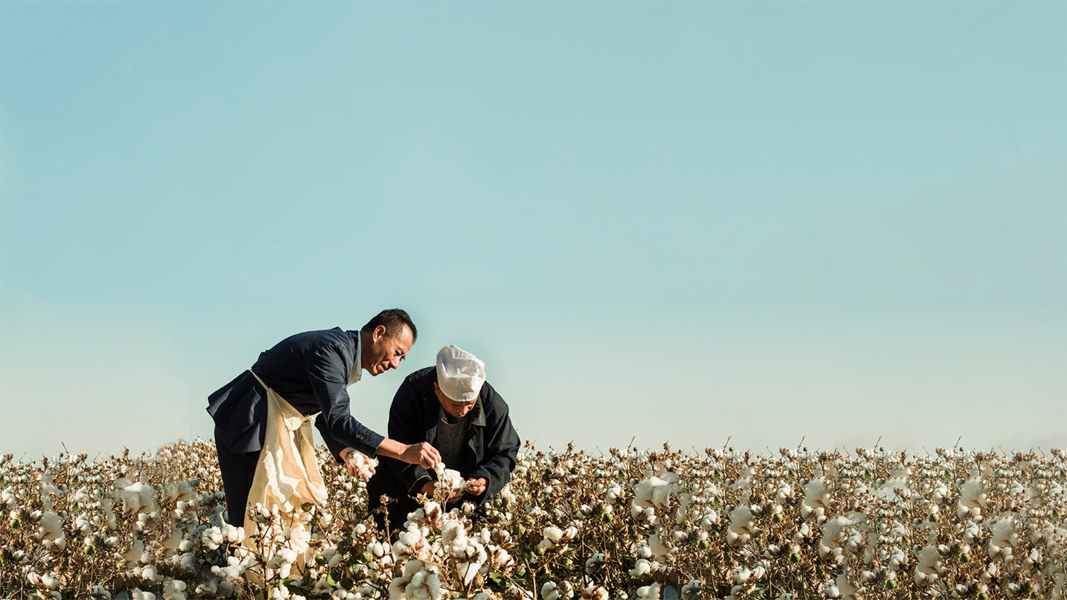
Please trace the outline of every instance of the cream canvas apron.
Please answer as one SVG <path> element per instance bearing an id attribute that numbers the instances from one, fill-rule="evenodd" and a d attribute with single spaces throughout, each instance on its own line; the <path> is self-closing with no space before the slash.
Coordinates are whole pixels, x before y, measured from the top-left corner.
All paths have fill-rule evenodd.
<path id="1" fill-rule="evenodd" d="M 248 507 L 260 504 L 269 511 L 275 506 L 282 521 L 269 531 L 258 531 L 267 541 L 289 532 L 289 541 L 281 545 L 296 552 L 298 558 L 293 566 L 295 571 L 301 570 L 306 562 L 310 532 L 306 525 L 308 517 L 301 507 L 306 503 L 321 505 L 327 501 L 327 491 L 317 464 L 311 423 L 319 413 L 304 416 L 253 373 L 257 380 L 267 391 L 267 418 L 264 442 L 248 499 Z M 251 548 L 257 543 L 251 536 L 257 532 L 257 526 L 246 512 L 244 524 L 246 537 L 244 543 Z"/>

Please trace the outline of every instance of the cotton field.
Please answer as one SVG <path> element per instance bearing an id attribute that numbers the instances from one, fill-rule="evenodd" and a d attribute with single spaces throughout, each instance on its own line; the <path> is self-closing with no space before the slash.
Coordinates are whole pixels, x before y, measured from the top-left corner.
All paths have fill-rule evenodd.
<path id="1" fill-rule="evenodd" d="M 702 598 L 713 599 L 1064 598 L 1067 563 L 1067 455 L 1064 451 L 1003 453 L 944 449 L 916 454 L 858 448 L 854 453 L 783 449 L 772 455 L 713 448 L 702 452 L 612 450 L 606 455 L 524 448 L 511 483 L 482 515 L 457 509 L 447 513 L 432 499 L 411 515 L 403 531 L 377 531 L 367 511 L 366 490 L 319 450 L 330 498 L 325 507 L 306 506 L 302 518 L 312 535 L 307 553 L 300 555 L 289 547 L 290 528 L 275 512 L 259 506 L 254 533 L 223 524 L 224 498 L 212 443 L 200 440 L 166 446 L 154 454 L 90 460 L 85 456 L 63 455 L 34 463 L 0 458 L 0 544 L 0 598 L 185 599 L 189 598 L 478 599 L 611 599 Z"/>

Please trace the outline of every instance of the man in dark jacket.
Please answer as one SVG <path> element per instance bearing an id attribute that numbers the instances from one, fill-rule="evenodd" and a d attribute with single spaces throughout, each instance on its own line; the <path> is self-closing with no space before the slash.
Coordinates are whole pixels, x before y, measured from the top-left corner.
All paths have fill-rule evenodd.
<path id="1" fill-rule="evenodd" d="M 438 353 L 436 367 L 427 367 L 409 375 L 396 393 L 390 411 L 388 430 L 389 436 L 403 443 L 431 443 L 440 453 L 446 468 L 456 470 L 467 480 L 464 491 L 455 493 L 448 500 L 449 507 L 470 501 L 479 510 L 509 482 L 520 446 L 519 437 L 510 420 L 508 406 L 492 386 L 485 382 L 484 364 L 473 355 L 453 346 L 447 346 Z M 433 496 L 434 474 L 423 466 L 408 464 L 386 458 L 367 484 L 371 511 L 381 506 L 380 497 L 384 494 L 391 499 L 387 509 L 390 531 L 402 529 L 407 514 L 419 507 L 414 496 L 420 493 Z M 379 525 L 385 524 L 381 513 L 375 515 Z"/>
<path id="2" fill-rule="evenodd" d="M 359 331 L 345 331 L 339 328 L 301 333 L 287 338 L 261 354 L 255 364 L 210 396 L 207 410 L 215 422 L 215 439 L 228 509 L 228 522 L 235 526 L 243 526 L 246 504 L 265 437 L 267 416 L 266 385 L 304 416 L 319 413 L 315 423 L 336 460 L 343 462 L 351 475 L 358 473 L 351 453 L 357 451 L 368 456 L 388 456 L 400 461 L 433 467 L 441 457 L 430 444 L 405 444 L 386 438 L 364 426 L 350 414 L 347 386 L 359 381 L 364 369 L 374 376 L 397 367 L 415 341 L 417 330 L 406 312 L 397 308 L 380 312 Z"/>

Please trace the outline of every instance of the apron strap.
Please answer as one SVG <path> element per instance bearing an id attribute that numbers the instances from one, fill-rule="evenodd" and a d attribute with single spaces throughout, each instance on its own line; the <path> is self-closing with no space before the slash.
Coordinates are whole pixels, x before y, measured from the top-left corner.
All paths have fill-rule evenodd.
<path id="1" fill-rule="evenodd" d="M 248 369 L 248 372 L 252 374 L 256 379 L 266 390 L 270 390 L 271 388 L 255 373 L 252 369 Z"/>
<path id="2" fill-rule="evenodd" d="M 269 395 L 273 394 L 278 400 L 282 402 L 287 409 L 297 414 L 292 416 L 299 416 L 302 422 L 307 422 L 309 423 L 315 420 L 322 411 L 319 411 L 309 415 L 300 414 L 297 410 L 276 392 L 265 383 L 252 369 L 248 369 L 248 372 L 252 374 L 256 379 L 267 391 Z"/>

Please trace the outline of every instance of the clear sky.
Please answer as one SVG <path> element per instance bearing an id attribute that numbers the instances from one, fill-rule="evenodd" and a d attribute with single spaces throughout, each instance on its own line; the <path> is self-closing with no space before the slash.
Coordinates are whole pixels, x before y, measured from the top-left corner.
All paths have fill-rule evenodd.
<path id="1" fill-rule="evenodd" d="M 31 459 L 68 450 L 105 455 L 213 433 L 205 398 L 283 337 L 306 329 L 358 328 L 383 307 L 409 310 L 421 335 L 402 368 L 350 387 L 357 418 L 384 433 L 390 399 L 405 373 L 431 364 L 439 347 L 454 343 L 486 360 L 489 380 L 509 403 L 519 435 L 541 447 L 675 446 L 748 448 L 873 446 L 932 450 L 938 446 L 1021 449 L 1067 445 L 1067 4 L 1061 2 L 36 2 L 1 0 L 0 28 L 0 451 Z"/>

